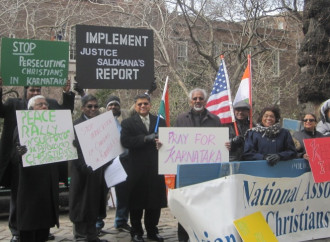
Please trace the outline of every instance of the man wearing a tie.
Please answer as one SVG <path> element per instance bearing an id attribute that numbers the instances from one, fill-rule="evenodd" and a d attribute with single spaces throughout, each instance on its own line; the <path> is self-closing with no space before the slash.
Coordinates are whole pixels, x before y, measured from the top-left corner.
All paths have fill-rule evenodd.
<path id="1" fill-rule="evenodd" d="M 157 117 L 149 113 L 151 107 L 150 98 L 146 93 L 135 97 L 135 109 L 136 113 L 131 117 L 122 121 L 121 140 L 122 145 L 129 150 L 130 170 L 127 180 L 130 187 L 130 201 L 129 206 L 130 210 L 131 232 L 133 242 L 144 242 L 143 236 L 142 219 L 144 209 L 144 221 L 148 239 L 155 241 L 163 241 L 163 239 L 159 234 L 157 226 L 160 218 L 161 208 L 166 207 L 167 203 L 164 176 L 158 174 L 158 152 L 156 148 L 157 137 L 155 133 L 155 129 Z M 165 119 L 159 119 L 159 127 L 166 127 Z"/>

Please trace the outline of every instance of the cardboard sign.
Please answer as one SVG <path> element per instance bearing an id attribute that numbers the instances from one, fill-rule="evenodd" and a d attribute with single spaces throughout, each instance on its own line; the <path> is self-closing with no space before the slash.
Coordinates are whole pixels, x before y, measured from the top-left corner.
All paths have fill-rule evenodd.
<path id="1" fill-rule="evenodd" d="M 37 40 L 2 38 L 1 51 L 1 74 L 4 85 L 15 86 L 65 86 L 68 76 L 69 43 L 65 42 Z"/>
<path id="2" fill-rule="evenodd" d="M 86 121 L 81 123 L 74 126 L 82 151 L 86 164 L 94 170 L 102 166 L 124 152 L 124 150 L 120 142 L 120 135 L 112 112 L 106 112 Z"/>
<path id="3" fill-rule="evenodd" d="M 84 88 L 105 89 L 148 89 L 154 79 L 154 66 L 153 43 L 153 31 L 144 29 L 135 29 L 112 27 L 77 25 L 76 28 L 76 79 L 80 86 Z"/>
<path id="4" fill-rule="evenodd" d="M 21 110 L 16 111 L 18 132 L 19 134 L 20 144 L 26 146 L 28 150 L 26 154 L 22 156 L 23 166 L 25 167 L 70 160 L 77 158 L 77 150 L 72 144 L 74 136 L 71 113 L 70 110 Z"/>
<path id="5" fill-rule="evenodd" d="M 329 148 L 330 144 L 330 137 L 323 137 L 325 138 L 305 139 L 303 140 L 305 145 L 306 153 L 308 154 L 309 158 L 309 163 L 311 168 L 315 183 L 330 181 L 330 152 Z"/>
<path id="6" fill-rule="evenodd" d="M 260 211 L 254 213 L 234 221 L 234 224 L 241 237 L 243 241 L 254 242 L 252 241 L 259 242 L 276 242 L 278 241 L 267 223 L 265 219 Z"/>
<path id="7" fill-rule="evenodd" d="M 221 128 L 186 128 L 159 128 L 159 139 L 163 146 L 159 150 L 159 174 L 177 174 L 177 165 L 180 164 L 215 163 L 229 161 L 229 152 L 224 143 L 229 141 L 229 133 L 227 127 Z"/>

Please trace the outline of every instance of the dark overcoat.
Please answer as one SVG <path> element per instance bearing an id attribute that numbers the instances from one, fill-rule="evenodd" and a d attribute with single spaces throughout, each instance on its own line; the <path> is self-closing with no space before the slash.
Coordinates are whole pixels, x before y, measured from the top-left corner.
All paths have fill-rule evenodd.
<path id="1" fill-rule="evenodd" d="M 158 151 L 155 142 L 147 143 L 144 142 L 145 136 L 153 133 L 157 122 L 157 117 L 153 115 L 149 114 L 150 124 L 148 132 L 146 128 L 138 114 L 134 114 L 133 116 L 122 121 L 121 140 L 122 145 L 129 150 L 130 173 L 128 175 L 127 181 L 130 188 L 130 209 L 159 209 L 167 206 L 166 190 L 165 186 L 164 175 L 158 175 Z M 159 127 L 166 127 L 165 120 L 160 118 L 159 123 Z"/>
<path id="2" fill-rule="evenodd" d="M 10 161 L 10 153 L 12 149 L 13 139 L 13 134 L 17 124 L 16 114 L 16 110 L 27 110 L 27 100 L 18 98 L 10 98 L 4 103 L 0 102 L 0 118 L 4 118 L 3 130 L 1 135 L 0 148 L 0 185 L 6 186 L 10 186 L 10 179 L 11 169 L 16 169 L 11 166 Z M 74 101 L 75 97 L 74 93 L 70 92 L 71 93 L 63 93 L 63 104 L 61 105 L 54 99 L 45 98 L 49 105 L 49 110 L 65 109 L 69 109 L 72 111 L 74 108 Z M 0 89 L 0 97 L 2 100 L 2 89 Z"/>
<path id="3" fill-rule="evenodd" d="M 12 159 L 19 168 L 19 173 L 17 192 L 17 226 L 18 230 L 23 230 L 25 231 L 43 229 L 54 227 L 55 225 L 59 226 L 59 196 L 58 173 L 57 163 L 27 167 L 23 167 L 21 157 L 15 151 L 15 147 L 13 147 L 14 150 Z M 19 142 L 17 128 L 14 133 L 14 142 Z"/>
<path id="4" fill-rule="evenodd" d="M 285 129 L 281 128 L 277 136 L 273 138 L 269 138 L 263 135 L 263 133 L 258 132 L 251 130 L 248 131 L 245 141 L 243 157 L 244 160 L 252 161 L 253 160 L 264 160 L 264 155 L 269 154 L 277 154 L 280 156 L 280 160 L 287 160 L 296 158 L 297 152 L 296 154 L 296 149 L 291 135 L 289 131 Z"/>
<path id="5" fill-rule="evenodd" d="M 296 149 L 297 151 L 297 157 L 299 158 L 303 158 L 303 155 L 306 154 L 305 146 L 303 140 L 305 139 L 318 138 L 323 137 L 325 136 L 321 133 L 315 130 L 313 131 L 308 131 L 304 129 L 299 131 L 298 131 L 293 134 L 293 138 L 294 138 L 298 141 L 300 145 L 299 145 L 300 147 Z"/>
<path id="6" fill-rule="evenodd" d="M 102 210 L 101 206 L 105 206 L 103 201 L 104 199 L 103 193 L 104 189 L 104 169 L 102 166 L 94 171 L 86 165 L 82 152 L 79 144 L 77 150 L 78 155 L 78 159 L 71 161 L 71 175 L 69 195 L 69 213 L 70 219 L 73 223 L 84 222 L 91 222 L 96 221 L 98 216 Z M 83 114 L 73 123 L 76 125 L 86 120 Z"/>

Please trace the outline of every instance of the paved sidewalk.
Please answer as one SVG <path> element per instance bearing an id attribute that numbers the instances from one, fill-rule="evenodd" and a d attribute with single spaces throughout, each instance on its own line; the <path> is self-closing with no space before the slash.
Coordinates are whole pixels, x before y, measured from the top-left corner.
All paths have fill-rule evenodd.
<path id="1" fill-rule="evenodd" d="M 165 241 L 172 242 L 178 242 L 177 237 L 177 221 L 171 213 L 169 209 L 165 207 L 162 211 L 161 217 L 159 225 L 159 230 L 160 234 L 164 237 Z M 126 232 L 120 232 L 116 230 L 113 226 L 115 214 L 115 209 L 111 208 L 108 210 L 107 217 L 105 220 L 105 226 L 104 231 L 108 233 L 104 235 L 100 238 L 105 239 L 111 242 L 130 242 L 131 240 L 130 234 Z M 73 241 L 72 228 L 72 224 L 68 217 L 68 212 L 65 212 L 60 215 L 60 228 L 52 228 L 51 231 L 55 236 L 55 241 Z M 9 242 L 11 238 L 10 232 L 8 228 L 8 217 L 0 217 L 0 241 Z M 328 239 L 312 240 L 310 241 L 326 242 L 330 242 L 329 237 Z M 148 241 L 145 234 L 144 236 L 145 240 Z"/>
<path id="2" fill-rule="evenodd" d="M 159 225 L 159 231 L 166 241 L 177 242 L 177 237 L 176 233 L 177 229 L 177 222 L 176 220 L 168 208 L 162 209 L 161 219 Z M 105 220 L 105 226 L 103 230 L 108 233 L 99 238 L 106 239 L 111 242 L 130 242 L 131 238 L 130 234 L 126 232 L 119 232 L 113 227 L 115 214 L 115 209 L 110 208 L 107 213 L 107 217 Z M 65 212 L 60 215 L 60 228 L 52 228 L 51 231 L 55 236 L 55 241 L 73 241 L 72 228 L 72 224 L 68 217 L 68 212 Z M 10 241 L 11 237 L 11 234 L 8 228 L 8 218 L 3 216 L 0 220 L 0 241 Z M 148 241 L 145 233 L 144 238 Z"/>

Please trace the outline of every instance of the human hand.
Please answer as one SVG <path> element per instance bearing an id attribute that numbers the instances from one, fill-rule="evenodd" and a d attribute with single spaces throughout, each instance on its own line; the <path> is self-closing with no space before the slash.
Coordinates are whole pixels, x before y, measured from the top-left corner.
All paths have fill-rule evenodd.
<path id="1" fill-rule="evenodd" d="M 309 157 L 307 153 L 303 155 L 303 158 L 307 160 L 308 161 L 309 161 Z"/>
<path id="2" fill-rule="evenodd" d="M 144 142 L 146 143 L 150 142 L 154 142 L 156 137 L 156 134 L 154 133 L 147 135 L 144 137 Z"/>
<path id="3" fill-rule="evenodd" d="M 240 135 L 237 136 L 236 136 L 232 139 L 232 143 L 236 145 L 240 145 L 240 144 L 244 143 L 244 137 Z"/>
<path id="4" fill-rule="evenodd" d="M 162 141 L 161 143 L 158 138 L 155 139 L 156 143 L 156 148 L 158 151 L 161 147 L 162 145 Z"/>
<path id="5" fill-rule="evenodd" d="M 22 146 L 20 144 L 16 145 L 16 147 L 17 152 L 20 156 L 24 155 L 27 151 L 27 147 L 25 146 L 26 145 Z"/>
<path id="6" fill-rule="evenodd" d="M 72 142 L 72 144 L 76 149 L 78 147 L 79 143 L 75 138 Z"/>
<path id="7" fill-rule="evenodd" d="M 230 151 L 231 149 L 231 142 L 225 142 L 225 147 L 228 148 L 226 149 Z"/>
<path id="8" fill-rule="evenodd" d="M 81 97 L 85 96 L 85 94 L 84 89 L 80 87 L 78 83 L 75 83 L 74 85 L 74 89 Z"/>
<path id="9" fill-rule="evenodd" d="M 268 154 L 264 156 L 266 157 L 265 158 L 267 161 L 268 165 L 273 166 L 279 162 L 280 158 L 281 157 L 277 154 Z"/>
<path id="10" fill-rule="evenodd" d="M 63 92 L 68 93 L 70 91 L 71 83 L 70 79 L 68 79 L 65 86 L 63 86 Z"/>

